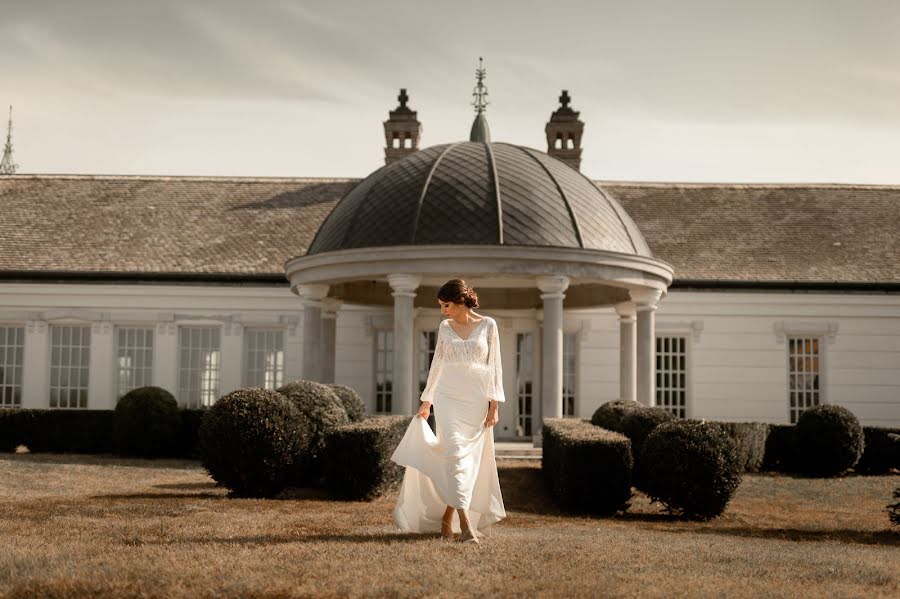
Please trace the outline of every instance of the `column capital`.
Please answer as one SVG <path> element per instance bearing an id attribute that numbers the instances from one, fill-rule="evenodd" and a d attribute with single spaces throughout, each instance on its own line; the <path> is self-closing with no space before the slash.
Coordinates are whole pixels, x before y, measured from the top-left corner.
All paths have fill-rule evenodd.
<path id="1" fill-rule="evenodd" d="M 327 297 L 322 300 L 322 318 L 329 319 L 335 319 L 337 312 L 343 304 L 343 299 Z"/>
<path id="2" fill-rule="evenodd" d="M 647 288 L 645 289 L 636 289 L 629 290 L 629 294 L 636 306 L 636 311 L 652 311 L 656 310 L 659 301 L 662 296 L 662 290 Z"/>
<path id="3" fill-rule="evenodd" d="M 387 275 L 388 282 L 392 290 L 392 297 L 404 296 L 415 297 L 416 290 L 421 283 L 422 277 L 418 275 L 402 274 L 397 273 Z"/>
<path id="4" fill-rule="evenodd" d="M 636 305 L 632 302 L 623 302 L 615 305 L 615 311 L 619 316 L 621 321 L 628 322 L 634 320 L 636 315 Z"/>
<path id="5" fill-rule="evenodd" d="M 304 304 L 308 303 L 315 304 L 322 302 L 327 296 L 327 294 L 330 286 L 322 284 L 306 284 L 296 286 L 296 293 Z"/>
<path id="6" fill-rule="evenodd" d="M 542 275 L 535 278 L 536 284 L 538 288 L 542 293 L 541 298 L 546 299 L 558 298 L 560 299 L 564 298 L 564 294 L 568 287 L 570 280 L 568 277 L 559 275 Z"/>

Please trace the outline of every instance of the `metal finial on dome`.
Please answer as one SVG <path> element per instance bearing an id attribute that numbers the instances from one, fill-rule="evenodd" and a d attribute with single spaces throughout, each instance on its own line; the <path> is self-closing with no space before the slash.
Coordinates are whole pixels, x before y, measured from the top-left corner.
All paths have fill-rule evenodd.
<path id="1" fill-rule="evenodd" d="M 488 95 L 488 90 L 484 84 L 484 80 L 486 75 L 486 69 L 483 68 L 483 58 L 479 56 L 479 67 L 476 71 L 476 76 L 477 82 L 473 92 L 473 96 L 475 99 L 472 104 L 475 108 L 476 114 L 483 114 L 485 111 L 488 104 L 489 104 L 486 99 Z"/>
<path id="2" fill-rule="evenodd" d="M 485 111 L 488 104 L 486 99 L 488 92 L 484 82 L 486 71 L 483 67 L 483 59 L 479 56 L 479 67 L 476 71 L 476 86 L 473 92 L 475 99 L 472 104 L 475 108 L 476 114 L 470 133 L 470 141 L 475 142 L 490 143 L 490 133 L 488 124 L 485 115 Z"/>
<path id="3" fill-rule="evenodd" d="M 11 140 L 12 126 L 12 106 L 9 106 L 9 112 L 8 131 L 2 159 L 0 162 L 0 175 L 10 175 L 15 174 L 18 165 L 14 163 L 12 157 L 13 149 Z"/>

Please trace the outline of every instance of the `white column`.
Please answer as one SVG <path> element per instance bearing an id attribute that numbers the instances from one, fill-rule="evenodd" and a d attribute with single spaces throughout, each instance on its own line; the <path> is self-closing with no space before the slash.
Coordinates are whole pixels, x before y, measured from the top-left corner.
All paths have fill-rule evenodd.
<path id="1" fill-rule="evenodd" d="M 540 406 L 540 412 L 534 416 L 533 424 L 535 445 L 542 444 L 541 435 L 543 418 L 562 418 L 563 354 L 563 302 L 569 281 L 566 276 L 537 276 L 537 285 L 540 291 L 543 304 L 542 347 L 541 357 L 542 371 L 542 387 L 541 402 L 534 402 Z"/>
<path id="2" fill-rule="evenodd" d="M 342 304 L 342 300 L 335 298 L 325 298 L 322 305 L 323 347 L 323 358 L 321 382 L 326 383 L 335 383 L 336 342 L 336 324 L 337 312 Z"/>
<path id="3" fill-rule="evenodd" d="M 178 376 L 180 363 L 178 343 L 177 326 L 174 322 L 159 322 L 156 326 L 156 333 L 153 348 L 153 363 L 152 384 L 168 391 L 178 400 L 180 404 L 184 406 L 184 399 L 179 397 L 180 389 Z"/>
<path id="4" fill-rule="evenodd" d="M 620 389 L 619 400 L 636 400 L 636 380 L 637 376 L 636 359 L 636 314 L 635 305 L 629 301 L 614 306 L 619 316 L 620 328 Z"/>
<path id="5" fill-rule="evenodd" d="M 22 408 L 33 409 L 48 408 L 49 404 L 50 343 L 49 334 L 49 327 L 45 320 L 29 319 L 26 324 L 25 331 L 23 366 Z"/>
<path id="6" fill-rule="evenodd" d="M 322 372 L 322 302 L 327 295 L 328 285 L 298 285 L 297 291 L 303 305 L 302 356 L 302 378 L 306 380 L 320 381 Z"/>
<path id="7" fill-rule="evenodd" d="M 662 292 L 655 289 L 630 290 L 630 295 L 636 306 L 636 340 L 637 372 L 636 389 L 637 401 L 647 406 L 655 406 L 655 311 Z"/>
<path id="8" fill-rule="evenodd" d="M 113 324 L 107 321 L 92 323 L 91 332 L 88 389 L 88 409 L 115 409 L 118 391 L 116 383 L 116 359 L 114 352 Z"/>
<path id="9" fill-rule="evenodd" d="M 393 369 L 392 390 L 392 411 L 396 414 L 411 414 L 418 410 L 418 397 L 413 393 L 414 385 L 414 341 L 413 337 L 414 321 L 414 304 L 415 292 L 421 282 L 421 276 L 404 274 L 389 274 L 388 279 L 394 299 Z"/>
<path id="10" fill-rule="evenodd" d="M 236 322 L 225 322 L 222 328 L 221 347 L 221 377 L 219 391 L 219 397 L 242 387 L 243 383 L 243 326 Z"/>

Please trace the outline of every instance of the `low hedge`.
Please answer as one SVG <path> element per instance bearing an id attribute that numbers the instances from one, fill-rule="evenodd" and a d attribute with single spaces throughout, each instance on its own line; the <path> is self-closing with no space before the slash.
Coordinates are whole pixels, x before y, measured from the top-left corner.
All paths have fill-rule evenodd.
<path id="1" fill-rule="evenodd" d="M 631 485 L 633 465 L 631 442 L 626 436 L 592 425 L 589 420 L 558 418 L 549 418 L 543 420 L 542 437 L 542 472 L 549 491 L 561 507 L 568 510 L 605 515 L 627 510 L 631 496 Z"/>
<path id="2" fill-rule="evenodd" d="M 16 409 L 0 409 L 0 450 L 9 452 L 14 450 L 19 445 L 25 445 L 32 452 L 77 453 L 111 453 L 115 449 L 112 437 L 114 410 Z"/>
<path id="3" fill-rule="evenodd" d="M 796 453 L 795 426 L 791 424 L 771 424 L 769 427 L 761 469 L 766 471 L 787 472 L 795 472 L 797 460 Z"/>
<path id="4" fill-rule="evenodd" d="M 180 409 L 180 425 L 175 443 L 176 447 L 177 457 L 188 459 L 200 459 L 199 438 L 199 430 L 204 416 L 208 410 L 207 408 L 198 409 Z"/>
<path id="5" fill-rule="evenodd" d="M 855 467 L 856 472 L 871 474 L 878 474 L 887 473 L 894 469 L 900 469 L 900 428 L 870 427 L 863 427 L 865 447 L 861 456 Z"/>
<path id="6" fill-rule="evenodd" d="M 323 460 L 325 486 L 333 497 L 346 500 L 372 500 L 380 496 L 402 480 L 404 468 L 389 460 L 410 424 L 412 416 L 383 416 L 334 427 L 326 432 Z"/>
<path id="7" fill-rule="evenodd" d="M 710 421 L 708 423 L 719 428 L 734 444 L 738 463 L 744 472 L 759 472 L 763 465 L 767 441 L 771 425 L 766 423 L 752 422 L 732 422 Z"/>

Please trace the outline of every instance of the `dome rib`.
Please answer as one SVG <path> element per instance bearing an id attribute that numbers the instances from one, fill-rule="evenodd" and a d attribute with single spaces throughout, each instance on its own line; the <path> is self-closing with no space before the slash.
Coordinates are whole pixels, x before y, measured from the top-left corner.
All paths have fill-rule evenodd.
<path id="1" fill-rule="evenodd" d="M 421 209 L 433 176 L 445 155 L 446 155 L 455 147 L 464 142 L 459 142 L 448 145 L 435 160 L 424 182 L 421 193 L 419 197 L 415 214 L 413 221 L 412 232 L 410 239 L 411 244 L 415 243 L 416 236 L 420 219 Z"/>
<path id="2" fill-rule="evenodd" d="M 530 150 L 526 148 L 517 146 L 512 146 L 518 148 L 532 159 L 536 163 L 539 165 L 556 187 L 571 219 L 576 238 L 580 247 L 585 248 L 579 225 L 578 220 L 562 187 L 554 176 L 550 172 L 544 164 L 534 156 Z"/>
<path id="3" fill-rule="evenodd" d="M 498 243 L 502 245 L 504 241 L 503 213 L 502 206 L 500 184 L 493 151 L 490 143 L 484 143 L 490 163 L 491 171 L 494 182 L 495 198 L 497 206 L 498 230 Z"/>

